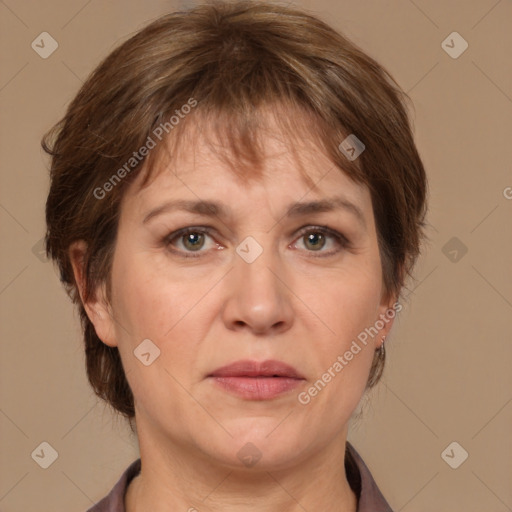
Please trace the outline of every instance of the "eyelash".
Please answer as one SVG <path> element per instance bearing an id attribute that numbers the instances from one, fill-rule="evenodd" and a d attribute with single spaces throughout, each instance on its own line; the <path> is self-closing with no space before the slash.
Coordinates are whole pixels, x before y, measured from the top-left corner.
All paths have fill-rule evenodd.
<path id="1" fill-rule="evenodd" d="M 335 255 L 342 249 L 346 249 L 350 247 L 350 242 L 344 235 L 326 226 L 305 226 L 307 227 L 301 228 L 297 236 L 297 240 L 309 233 L 320 233 L 334 239 L 341 248 L 321 255 L 316 255 L 311 257 L 326 257 Z M 174 232 L 164 238 L 164 242 L 166 246 L 171 246 L 173 241 L 191 233 L 199 233 L 211 236 L 213 229 L 208 227 L 187 227 Z M 184 252 L 180 250 L 169 249 L 173 252 L 186 258 L 196 258 L 201 256 L 201 253 L 206 252 L 200 250 L 195 253 L 188 251 Z M 316 252 L 314 251 L 306 251 L 309 252 Z"/>

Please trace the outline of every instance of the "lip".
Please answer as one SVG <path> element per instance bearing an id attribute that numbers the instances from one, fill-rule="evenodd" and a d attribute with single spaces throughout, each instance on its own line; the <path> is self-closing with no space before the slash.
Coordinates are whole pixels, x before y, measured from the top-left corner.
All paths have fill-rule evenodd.
<path id="1" fill-rule="evenodd" d="M 286 377 L 300 379 L 304 379 L 295 368 L 283 362 L 275 360 L 266 360 L 261 362 L 250 360 L 239 360 L 228 365 L 220 367 L 212 372 L 209 376 L 218 377 Z"/>
<path id="2" fill-rule="evenodd" d="M 268 360 L 261 362 L 249 360 L 240 360 L 217 369 L 207 376 L 225 391 L 244 399 L 253 400 L 270 400 L 291 391 L 301 384 L 306 379 L 293 367 L 278 360 Z"/>

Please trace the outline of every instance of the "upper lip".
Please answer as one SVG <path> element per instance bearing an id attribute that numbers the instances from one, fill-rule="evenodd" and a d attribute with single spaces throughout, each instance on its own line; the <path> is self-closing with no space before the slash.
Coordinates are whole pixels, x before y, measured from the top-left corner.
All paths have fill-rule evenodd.
<path id="1" fill-rule="evenodd" d="M 293 367 L 280 361 L 274 360 L 266 360 L 261 362 L 250 360 L 239 360 L 216 369 L 208 376 L 219 377 L 274 377 L 272 376 L 303 379 L 302 375 Z"/>

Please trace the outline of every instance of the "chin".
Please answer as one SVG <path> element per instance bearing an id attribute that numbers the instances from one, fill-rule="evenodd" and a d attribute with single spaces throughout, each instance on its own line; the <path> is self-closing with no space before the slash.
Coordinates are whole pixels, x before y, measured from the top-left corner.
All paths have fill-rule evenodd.
<path id="1" fill-rule="evenodd" d="M 229 438 L 223 435 L 223 442 L 227 441 L 217 453 L 225 464 L 233 469 L 246 469 L 256 471 L 265 471 L 285 469 L 297 463 L 307 444 L 307 440 L 297 432 L 291 432 L 281 426 L 275 427 L 280 423 L 273 418 L 263 418 L 264 421 L 259 422 L 253 418 L 245 421 L 245 425 L 239 425 L 236 432 L 228 428 L 233 437 Z"/>

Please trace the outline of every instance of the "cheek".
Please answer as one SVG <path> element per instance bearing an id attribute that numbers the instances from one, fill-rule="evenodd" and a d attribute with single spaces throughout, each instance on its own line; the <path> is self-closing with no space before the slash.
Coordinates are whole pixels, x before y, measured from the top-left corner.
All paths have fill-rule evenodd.
<path id="1" fill-rule="evenodd" d="M 305 288 L 301 297 L 306 305 L 311 305 L 311 309 L 325 324 L 326 339 L 331 339 L 333 337 L 343 344 L 357 336 L 362 331 L 374 323 L 376 319 L 381 296 L 380 274 L 376 272 L 356 270 L 343 271 L 335 275 L 326 276 L 320 280 L 316 280 L 316 289 L 314 293 Z"/>
<path id="2" fill-rule="evenodd" d="M 166 275 L 155 266 L 146 264 L 143 257 L 127 257 L 125 252 L 125 257 L 119 257 L 113 270 L 113 303 L 116 320 L 115 329 L 120 353 L 128 382 L 132 390 L 138 409 L 147 411 L 151 416 L 161 415 L 161 405 L 165 403 L 168 417 L 186 416 L 188 410 L 184 405 L 189 404 L 190 398 L 180 383 L 186 386 L 198 348 L 196 340 L 200 339 L 199 333 L 194 331 L 199 328 L 197 317 L 194 317 L 194 307 L 198 302 L 201 295 L 200 291 L 192 293 L 188 282 L 181 277 Z M 150 352 L 150 361 L 155 353 L 159 355 L 147 366 L 135 355 L 142 353 L 138 346 L 150 347 L 143 352 Z M 141 345 L 142 341 L 150 339 L 152 344 Z"/>
<path id="3" fill-rule="evenodd" d="M 162 340 L 178 321 L 186 315 L 190 292 L 186 290 L 186 283 L 182 281 L 178 275 L 171 275 L 169 270 L 144 253 L 130 253 L 121 246 L 114 262 L 112 273 L 113 279 L 113 304 L 115 313 L 125 329 L 119 333 L 123 336 L 127 334 L 134 339 L 154 338 L 156 342 Z"/>
<path id="4" fill-rule="evenodd" d="M 364 389 L 374 355 L 375 344 L 372 335 L 368 334 L 378 318 L 381 290 L 379 272 L 347 272 L 347 274 L 324 280 L 323 293 L 305 295 L 305 304 L 312 304 L 311 308 L 321 320 L 321 330 L 326 334 L 313 337 L 318 365 L 319 378 L 325 374 L 325 380 L 329 380 L 330 391 L 324 398 L 345 396 L 347 400 L 357 400 Z M 329 379 L 333 373 L 336 377 Z"/>
<path id="5" fill-rule="evenodd" d="M 211 274 L 192 282 L 178 269 L 170 269 L 168 263 L 141 253 L 128 257 L 128 253 L 120 253 L 113 268 L 113 303 L 116 320 L 115 327 L 119 348 L 125 364 L 139 371 L 140 363 L 133 356 L 133 352 L 142 341 L 148 339 L 160 350 L 159 365 L 164 366 L 175 376 L 186 375 L 199 349 L 198 345 L 207 326 L 205 319 L 208 292 L 215 293 L 212 288 L 216 281 Z"/>

